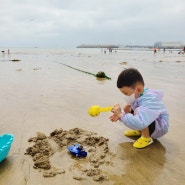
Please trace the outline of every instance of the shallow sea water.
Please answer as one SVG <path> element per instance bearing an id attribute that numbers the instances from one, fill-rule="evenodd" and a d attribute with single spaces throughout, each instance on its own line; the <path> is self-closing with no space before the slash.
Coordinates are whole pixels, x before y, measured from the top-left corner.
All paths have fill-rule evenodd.
<path id="1" fill-rule="evenodd" d="M 92 184 L 121 184 L 130 185 L 139 184 L 146 185 L 150 184 L 155 185 L 161 184 L 166 185 L 181 185 L 185 183 L 185 179 L 183 171 L 185 171 L 185 151 L 183 141 L 185 126 L 184 122 L 185 118 L 184 112 L 185 102 L 185 55 L 179 55 L 178 51 L 168 52 L 161 52 L 154 55 L 152 51 L 136 50 L 118 50 L 117 52 L 103 54 L 100 49 L 55 49 L 25 48 L 12 48 L 9 55 L 0 53 L 0 82 L 1 86 L 0 97 L 0 134 L 7 133 L 12 133 L 16 136 L 8 157 L 0 166 L 0 184 L 30 184 L 60 184 L 62 178 L 64 184 L 87 184 L 87 181 L 78 181 L 62 176 L 57 176 L 51 179 L 44 179 L 37 171 L 32 168 L 32 160 L 24 156 L 25 151 L 28 146 L 28 138 L 34 136 L 37 131 L 48 134 L 56 128 L 62 128 L 67 130 L 76 127 L 95 132 L 104 137 L 109 138 L 109 149 L 125 162 L 123 166 L 118 165 L 119 172 L 112 173 L 109 177 L 109 182 L 89 182 Z M 170 114 L 170 128 L 168 133 L 164 137 L 160 138 L 151 146 L 143 150 L 137 150 L 132 147 L 133 139 L 124 137 L 123 132 L 127 129 L 121 122 L 113 123 L 109 121 L 110 112 L 102 113 L 96 117 L 91 117 L 87 114 L 88 108 L 92 105 L 107 106 L 111 106 L 116 103 L 124 104 L 123 98 L 116 86 L 117 75 L 126 67 L 135 67 L 142 73 L 147 88 L 160 89 L 164 91 L 164 102 Z M 98 80 L 93 76 L 70 68 L 61 64 L 62 63 L 95 74 L 99 71 L 104 71 L 112 80 Z M 15 58 L 22 61 L 16 62 L 9 61 Z M 14 182 L 17 177 L 19 180 Z"/>

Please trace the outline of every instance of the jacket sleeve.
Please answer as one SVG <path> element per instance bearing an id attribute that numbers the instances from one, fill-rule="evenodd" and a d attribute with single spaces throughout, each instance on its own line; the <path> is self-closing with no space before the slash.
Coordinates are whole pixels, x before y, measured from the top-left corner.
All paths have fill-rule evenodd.
<path id="1" fill-rule="evenodd" d="M 160 113 L 160 111 L 158 110 L 153 110 L 146 107 L 142 107 L 142 106 L 135 109 L 136 113 L 135 115 L 134 115 L 130 113 L 123 113 L 123 114 L 120 120 L 122 122 L 128 127 L 131 129 L 138 130 L 142 130 L 147 127 L 154 121 L 159 117 Z"/>

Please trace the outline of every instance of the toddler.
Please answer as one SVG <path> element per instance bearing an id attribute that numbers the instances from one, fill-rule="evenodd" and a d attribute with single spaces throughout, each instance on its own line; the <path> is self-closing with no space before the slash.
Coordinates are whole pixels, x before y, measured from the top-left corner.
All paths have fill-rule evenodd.
<path id="1" fill-rule="evenodd" d="M 134 142 L 133 147 L 138 148 L 143 148 L 153 143 L 153 139 L 159 138 L 160 137 L 167 133 L 169 125 L 169 115 L 162 101 L 163 93 L 159 90 L 153 90 L 144 88 L 144 81 L 142 76 L 138 70 L 133 68 L 128 68 L 120 73 L 117 80 L 117 86 L 122 93 L 123 93 L 124 97 L 126 103 L 122 110 L 119 104 L 115 104 L 112 109 L 113 115 L 109 117 L 112 122 L 119 120 L 125 124 L 125 125 L 131 129 L 123 133 L 127 136 L 140 136 L 140 138 Z"/>

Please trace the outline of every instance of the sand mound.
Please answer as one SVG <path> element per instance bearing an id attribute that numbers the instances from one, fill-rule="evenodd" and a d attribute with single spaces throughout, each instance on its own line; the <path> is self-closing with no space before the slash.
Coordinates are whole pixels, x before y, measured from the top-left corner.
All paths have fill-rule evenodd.
<path id="1" fill-rule="evenodd" d="M 51 132 L 48 137 L 43 133 L 38 132 L 36 137 L 33 137 L 28 140 L 30 142 L 34 142 L 34 146 L 28 147 L 25 154 L 31 155 L 33 159 L 35 169 L 42 169 L 44 177 L 52 177 L 58 174 L 65 174 L 66 171 L 69 171 L 73 173 L 73 178 L 77 180 L 82 180 L 88 178 L 93 178 L 94 181 L 101 181 L 108 180 L 108 174 L 113 166 L 113 159 L 115 157 L 109 150 L 108 143 L 108 139 L 97 135 L 97 134 L 77 128 L 75 128 L 68 131 L 61 129 L 57 129 Z M 87 153 L 87 157 L 83 158 L 79 158 L 72 155 L 67 151 L 67 146 L 75 144 L 76 143 L 81 144 Z"/>

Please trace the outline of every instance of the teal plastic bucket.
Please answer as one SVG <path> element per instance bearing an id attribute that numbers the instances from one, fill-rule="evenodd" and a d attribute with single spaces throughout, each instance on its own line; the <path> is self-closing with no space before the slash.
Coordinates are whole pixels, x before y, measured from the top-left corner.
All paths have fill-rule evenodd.
<path id="1" fill-rule="evenodd" d="M 0 138 L 0 162 L 2 162 L 7 156 L 10 150 L 12 142 L 13 142 L 14 138 L 15 137 L 11 134 L 3 134 L 5 135 L 1 135 Z"/>

